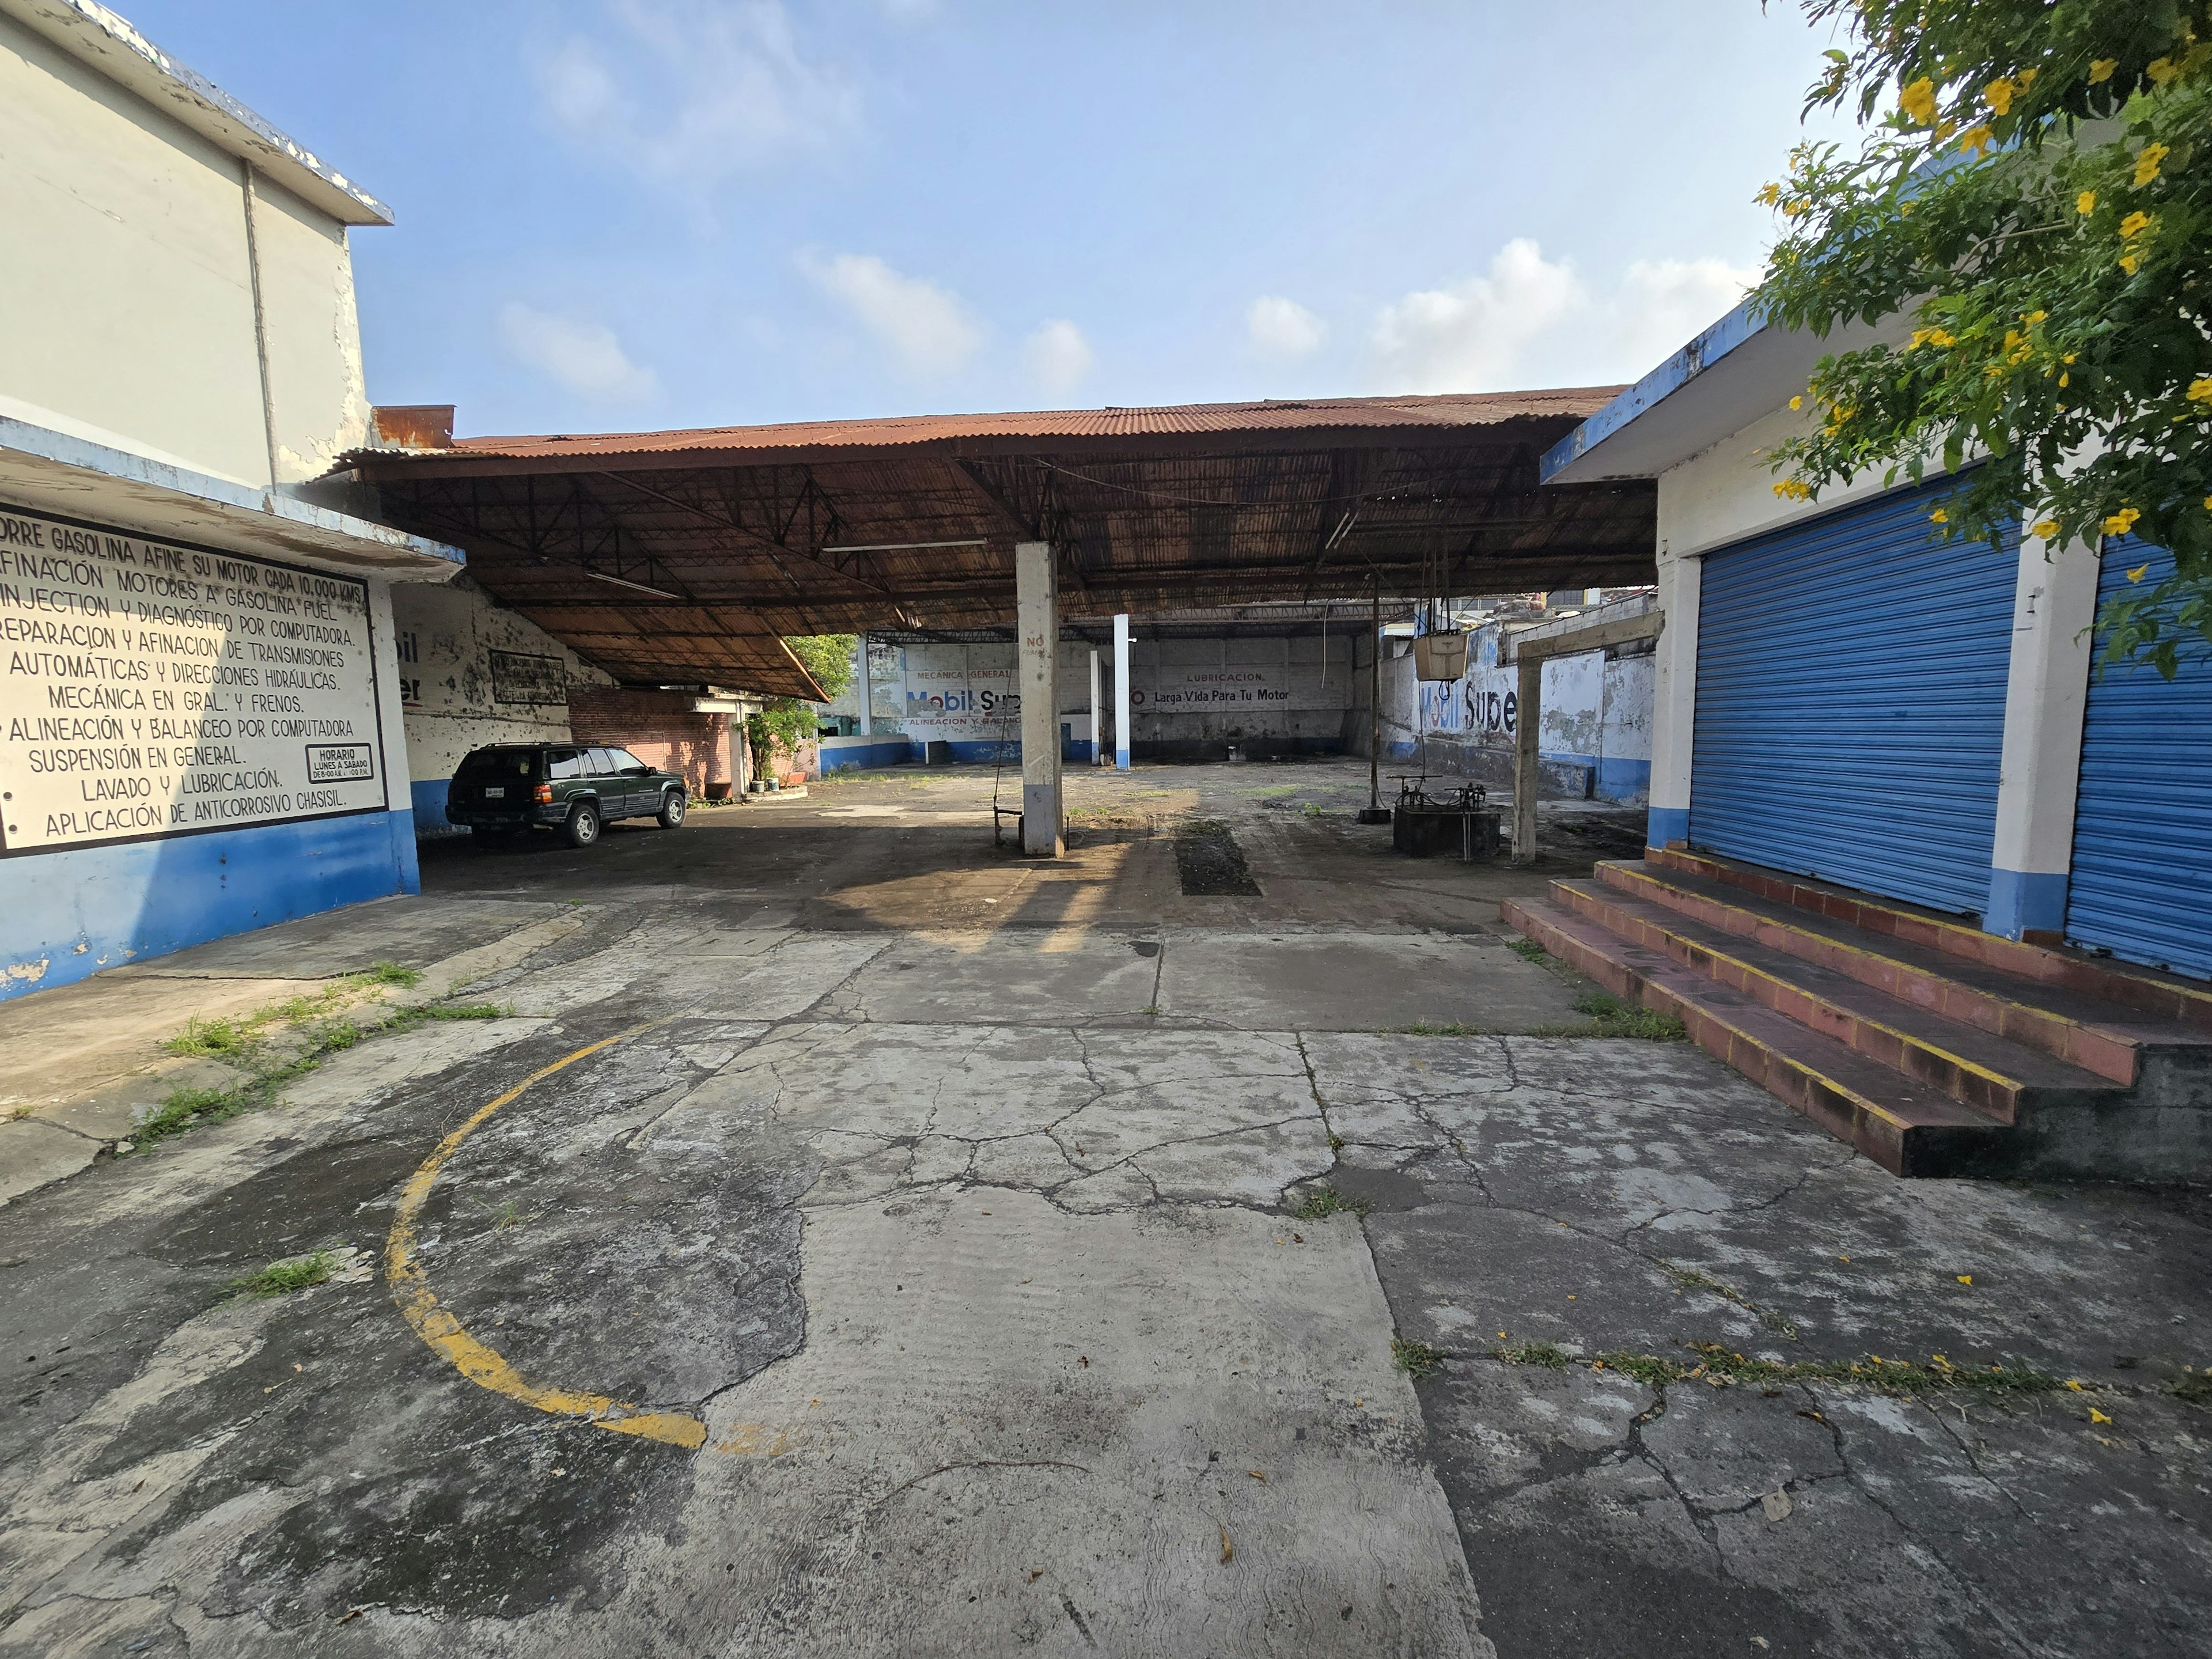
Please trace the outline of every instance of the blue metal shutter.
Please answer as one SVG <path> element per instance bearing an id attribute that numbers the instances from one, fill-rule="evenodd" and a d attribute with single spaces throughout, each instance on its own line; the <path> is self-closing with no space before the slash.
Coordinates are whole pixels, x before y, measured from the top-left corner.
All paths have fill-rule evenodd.
<path id="1" fill-rule="evenodd" d="M 1936 540 L 1929 517 L 1952 484 L 1905 489 L 1714 552 L 1704 561 L 1689 838 L 1698 848 L 1946 911 L 1981 915 L 1988 900 L 2017 562 L 2016 538 L 2003 546 Z"/>
<path id="2" fill-rule="evenodd" d="M 2148 663 L 2093 666 L 2087 690 L 2066 927 L 2069 942 L 2109 951 L 2116 957 L 2194 975 L 2212 977 L 2212 665 L 2185 653 L 2174 681 L 2167 682 Z M 2128 537 L 2106 542 L 2100 574 L 2100 600 L 2130 586 L 2125 572 L 2148 564 L 2142 580 L 2154 584 L 2173 569 L 2171 554 Z"/>

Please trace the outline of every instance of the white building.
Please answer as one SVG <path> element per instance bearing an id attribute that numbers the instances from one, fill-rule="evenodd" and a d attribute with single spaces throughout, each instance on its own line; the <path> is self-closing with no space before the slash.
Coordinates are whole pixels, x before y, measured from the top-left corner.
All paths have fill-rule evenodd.
<path id="1" fill-rule="evenodd" d="M 392 616 L 393 584 L 447 580 L 460 565 L 458 550 L 370 521 L 349 494 L 311 483 L 371 435 L 348 239 L 392 216 L 361 186 L 157 48 L 93 0 L 0 0 L 0 211 L 11 252 L 0 264 L 0 995 L 67 982 L 106 965 L 416 885 L 414 838 Z"/>
<path id="2" fill-rule="evenodd" d="M 1820 356 L 1870 336 L 1824 340 L 1765 325 L 1741 307 L 1562 441 L 1542 462 L 1546 481 L 1656 478 L 1659 589 L 1667 623 L 1658 645 L 1648 842 L 1680 844 L 1969 919 L 1990 934 L 2081 949 L 2203 979 L 2212 972 L 2212 665 L 2198 656 L 2170 684 L 2145 665 L 2092 670 L 2098 600 L 2148 563 L 2152 580 L 2169 556 L 2129 537 L 2058 547 L 2022 532 L 1999 545 L 1942 538 L 1929 518 L 1948 485 L 1888 488 L 1876 473 L 1806 503 L 1777 494 L 1772 449 L 1817 416 L 1790 408 Z"/>

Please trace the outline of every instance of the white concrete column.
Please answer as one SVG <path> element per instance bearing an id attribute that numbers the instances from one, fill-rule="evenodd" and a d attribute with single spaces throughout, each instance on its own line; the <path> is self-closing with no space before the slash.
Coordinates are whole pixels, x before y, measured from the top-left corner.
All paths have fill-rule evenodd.
<path id="1" fill-rule="evenodd" d="M 1122 771 L 1131 770 L 1130 617 L 1125 612 L 1115 617 L 1114 669 L 1115 726 L 1115 767 Z"/>
<path id="2" fill-rule="evenodd" d="M 1651 772 L 1646 846 L 1658 848 L 1686 839 L 1689 826 L 1702 560 L 1670 556 L 1662 544 L 1657 559 L 1657 601 L 1666 620 L 1656 646 Z"/>
<path id="3" fill-rule="evenodd" d="M 1101 663 L 1099 652 L 1095 647 L 1089 652 L 1090 673 L 1090 723 L 1091 763 L 1094 767 L 1102 764 L 1103 760 L 1103 749 Z"/>
<path id="4" fill-rule="evenodd" d="M 861 634 L 857 638 L 860 736 L 872 735 L 872 692 L 869 654 L 869 641 L 866 634 Z"/>
<path id="5" fill-rule="evenodd" d="M 2064 921 L 2100 558 L 2097 544 L 2078 541 L 2059 548 L 2024 534 L 2021 544 L 2003 731 L 1990 898 L 1984 919 L 1984 929 L 2015 939 L 2030 933 L 2062 934 Z"/>
<path id="6" fill-rule="evenodd" d="M 1018 599 L 1018 682 L 1019 686 L 1023 783 L 1023 842 L 1024 854 L 1056 858 L 1064 851 L 1062 831 L 1061 763 L 1056 682 L 1058 638 L 1056 567 L 1053 546 L 1049 542 L 1024 542 L 1015 546 Z"/>

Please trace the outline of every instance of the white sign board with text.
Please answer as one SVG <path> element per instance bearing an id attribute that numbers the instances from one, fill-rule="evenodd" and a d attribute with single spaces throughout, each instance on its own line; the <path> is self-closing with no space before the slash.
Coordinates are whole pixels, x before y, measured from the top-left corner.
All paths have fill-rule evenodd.
<path id="1" fill-rule="evenodd" d="M 366 582 L 0 507 L 0 851 L 15 854 L 384 809 L 385 787 Z"/>

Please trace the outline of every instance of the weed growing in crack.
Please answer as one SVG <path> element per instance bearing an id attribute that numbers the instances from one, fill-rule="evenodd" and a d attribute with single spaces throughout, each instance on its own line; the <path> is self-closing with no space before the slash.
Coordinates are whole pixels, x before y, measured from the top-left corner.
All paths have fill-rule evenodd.
<path id="1" fill-rule="evenodd" d="M 367 1024 L 337 1014 L 292 1026 L 302 1046 L 286 1056 L 272 1055 L 266 1042 L 258 1038 L 227 1056 L 250 1069 L 244 1081 L 229 1088 L 181 1087 L 172 1090 L 161 1103 L 131 1133 L 131 1147 L 141 1152 L 185 1130 L 232 1118 L 246 1110 L 269 1105 L 283 1085 L 317 1069 L 327 1055 L 349 1049 L 368 1036 L 404 1033 L 434 1022 L 506 1018 L 513 1010 L 491 1003 L 422 1005 L 398 1011 L 381 1020 Z"/>
<path id="2" fill-rule="evenodd" d="M 1662 1263 L 1668 1277 L 1680 1288 L 1708 1291 L 1750 1312 L 1767 1328 L 1789 1340 L 1797 1340 L 1802 1333 L 1792 1321 L 1770 1310 L 1764 1309 L 1732 1287 L 1698 1270 Z"/>
<path id="3" fill-rule="evenodd" d="M 1371 1205 L 1368 1200 L 1357 1196 L 1347 1196 L 1328 1186 L 1319 1186 L 1309 1192 L 1293 1213 L 1299 1219 L 1318 1220 L 1342 1212 L 1364 1218 L 1370 1212 Z"/>
<path id="4" fill-rule="evenodd" d="M 337 979 L 313 994 L 296 995 L 240 1015 L 211 1019 L 190 1018 L 184 1030 L 166 1040 L 161 1046 L 170 1054 L 181 1057 L 235 1060 L 248 1058 L 272 1026 L 293 1027 L 330 1014 L 349 998 L 380 988 L 411 988 L 422 981 L 422 970 L 385 960 L 365 970 Z"/>
<path id="5" fill-rule="evenodd" d="M 1524 938 L 1508 940 L 1508 949 L 1534 965 L 1546 966 L 1555 964 L 1557 959 L 1551 957 L 1542 945 L 1533 939 Z"/>
<path id="6" fill-rule="evenodd" d="M 1815 1382 L 1868 1388 L 1891 1394 L 1969 1392 L 1999 1397 L 2051 1394 L 2080 1385 L 2029 1367 L 1993 1364 L 1986 1369 L 1957 1367 L 1939 1355 L 1925 1364 L 1869 1355 L 1862 1360 L 1778 1362 L 1751 1358 L 1719 1343 L 1684 1343 L 1695 1359 L 1617 1351 L 1601 1353 L 1587 1362 L 1592 1370 L 1613 1370 L 1654 1389 L 1692 1381 L 1718 1387 Z M 1553 1344 L 1540 1343 L 1494 1350 L 1496 1357 L 1508 1364 L 1532 1364 L 1558 1369 L 1571 1362 Z"/>
<path id="7" fill-rule="evenodd" d="M 1392 1339 L 1391 1346 L 1394 1361 L 1397 1368 L 1415 1380 L 1419 1381 L 1440 1370 L 1447 1356 L 1442 1349 L 1422 1341 Z"/>
<path id="8" fill-rule="evenodd" d="M 1593 992 L 1577 1000 L 1577 1011 L 1587 1017 L 1587 1024 L 1534 1027 L 1528 1035 L 1547 1037 L 1640 1039 L 1658 1042 L 1687 1041 L 1687 1029 L 1680 1019 L 1633 1005 L 1604 992 Z"/>
<path id="9" fill-rule="evenodd" d="M 1331 1133 L 1328 1138 L 1328 1143 L 1332 1152 L 1340 1152 L 1347 1144 L 1342 1136 Z"/>
<path id="10" fill-rule="evenodd" d="M 1536 1366 L 1554 1370 L 1564 1369 L 1569 1363 L 1568 1356 L 1555 1344 L 1548 1341 L 1539 1341 L 1494 1349 L 1495 1356 L 1508 1364 Z"/>
<path id="11" fill-rule="evenodd" d="M 1417 1023 L 1388 1029 L 1387 1034 L 1431 1036 L 1469 1037 L 1497 1035 L 1481 1027 L 1464 1023 L 1455 1022 L 1447 1024 Z"/>
<path id="12" fill-rule="evenodd" d="M 306 1255 L 273 1262 L 258 1272 L 234 1279 L 224 1287 L 227 1295 L 264 1297 L 290 1293 L 328 1280 L 338 1263 L 335 1252 L 320 1249 Z"/>

